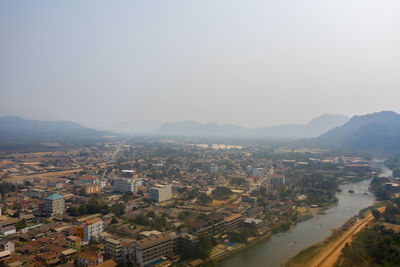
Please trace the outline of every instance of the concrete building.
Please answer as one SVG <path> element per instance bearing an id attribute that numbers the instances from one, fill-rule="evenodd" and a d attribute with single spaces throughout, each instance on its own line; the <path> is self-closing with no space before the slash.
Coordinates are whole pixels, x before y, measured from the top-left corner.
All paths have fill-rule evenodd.
<path id="1" fill-rule="evenodd" d="M 225 231 L 228 232 L 229 232 L 237 228 L 242 224 L 243 220 L 243 215 L 240 213 L 233 213 L 233 214 L 229 216 L 224 218 L 225 224 Z"/>
<path id="2" fill-rule="evenodd" d="M 162 202 L 168 200 L 172 197 L 172 186 L 170 185 L 159 185 L 159 184 L 152 187 L 151 186 L 150 193 L 150 199 L 153 201 L 158 202 Z"/>
<path id="3" fill-rule="evenodd" d="M 49 196 L 45 199 L 45 203 L 44 210 L 46 215 L 49 216 L 55 216 L 64 214 L 65 204 L 65 200 L 63 196 L 59 194 L 56 193 Z"/>
<path id="4" fill-rule="evenodd" d="M 137 192 L 138 185 L 139 186 L 141 186 L 143 182 L 143 179 L 139 178 L 120 178 L 114 180 L 114 191 L 117 192 L 125 193 L 128 192 Z"/>
<path id="5" fill-rule="evenodd" d="M 95 219 L 91 219 L 85 222 L 83 234 L 84 238 L 85 241 L 96 240 L 101 232 L 103 232 L 103 222 L 102 220 L 98 218 L 93 218 Z"/>
<path id="6" fill-rule="evenodd" d="M 68 236 L 66 239 L 66 246 L 67 248 L 76 249 L 78 251 L 82 250 L 81 249 L 81 237 L 77 236 Z"/>
<path id="7" fill-rule="evenodd" d="M 184 234 L 182 234 L 177 237 L 177 242 L 176 251 L 185 255 L 192 255 L 196 248 L 198 243 L 198 238 L 197 236 L 186 233 Z"/>
<path id="8" fill-rule="evenodd" d="M 9 225 L 11 226 L 2 227 L 0 231 L 0 233 L 4 236 L 5 236 L 16 233 L 16 227 L 13 225 Z"/>
<path id="9" fill-rule="evenodd" d="M 15 246 L 14 242 L 5 238 L 3 238 L 0 242 L 0 251 L 6 251 L 6 250 L 12 253 L 16 252 L 15 251 Z"/>
<path id="10" fill-rule="evenodd" d="M 85 183 L 84 188 L 86 194 L 90 194 L 99 193 L 100 191 L 100 186 L 97 184 L 86 184 Z"/>
<path id="11" fill-rule="evenodd" d="M 275 187 L 275 188 L 285 184 L 285 179 L 284 175 L 280 174 L 273 174 L 270 181 L 271 181 L 271 185 Z"/>
<path id="12" fill-rule="evenodd" d="M 76 263 L 78 266 L 82 266 L 86 267 L 90 265 L 91 265 L 95 266 L 100 264 L 103 263 L 103 256 L 92 251 L 86 251 L 79 253 L 76 259 Z"/>
<path id="13" fill-rule="evenodd" d="M 146 266 L 152 263 L 161 259 L 166 255 L 173 251 L 173 242 L 172 237 L 166 233 L 162 233 L 158 235 L 152 235 L 147 238 L 135 241 L 131 244 L 131 248 L 130 259 L 133 266 L 137 267 L 141 267 Z"/>
<path id="14" fill-rule="evenodd" d="M 107 238 L 105 241 L 105 255 L 112 259 L 117 263 L 122 263 L 122 243 L 121 241 L 110 238 Z"/>
<path id="15" fill-rule="evenodd" d="M 219 169 L 218 165 L 214 163 L 210 164 L 209 172 L 210 171 L 212 173 L 217 173 Z"/>

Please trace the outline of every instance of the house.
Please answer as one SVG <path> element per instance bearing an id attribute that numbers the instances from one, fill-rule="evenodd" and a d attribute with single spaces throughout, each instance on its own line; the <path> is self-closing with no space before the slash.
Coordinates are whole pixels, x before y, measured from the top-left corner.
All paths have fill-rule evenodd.
<path id="1" fill-rule="evenodd" d="M 85 267 L 94 265 L 95 266 L 100 264 L 103 263 L 103 256 L 93 251 L 83 251 L 85 252 L 80 252 L 77 257 L 76 262 L 78 266 L 83 266 Z"/>
<path id="2" fill-rule="evenodd" d="M 16 252 L 15 251 L 15 246 L 14 242 L 5 238 L 3 238 L 0 242 L 0 251 L 3 251 L 7 250 L 11 252 L 12 253 Z"/>
<path id="3" fill-rule="evenodd" d="M 11 226 L 2 227 L 0 231 L 3 236 L 5 236 L 16 233 L 16 227 L 13 225 L 9 225 Z"/>

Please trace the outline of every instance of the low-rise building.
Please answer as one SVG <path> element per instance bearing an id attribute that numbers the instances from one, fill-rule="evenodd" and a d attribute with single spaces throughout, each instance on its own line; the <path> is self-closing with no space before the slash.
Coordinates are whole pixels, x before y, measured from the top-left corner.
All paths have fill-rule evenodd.
<path id="1" fill-rule="evenodd" d="M 76 262 L 78 266 L 82 266 L 86 267 L 92 265 L 94 265 L 95 266 L 100 264 L 103 263 L 103 256 L 100 254 L 96 253 L 92 251 L 83 251 L 85 252 L 80 252 L 77 257 Z"/>
<path id="2" fill-rule="evenodd" d="M 81 249 L 81 241 L 82 241 L 81 237 L 77 236 L 68 236 L 66 239 L 66 246 L 67 248 L 76 249 L 78 251 L 82 250 Z"/>

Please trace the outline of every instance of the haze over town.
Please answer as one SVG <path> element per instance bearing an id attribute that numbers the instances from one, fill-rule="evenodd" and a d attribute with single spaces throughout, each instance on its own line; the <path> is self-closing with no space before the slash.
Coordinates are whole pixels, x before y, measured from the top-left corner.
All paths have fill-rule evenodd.
<path id="1" fill-rule="evenodd" d="M 72 267 L 343 267 L 400 266 L 400 21 L 398 0 L 201 0 L 125 0 L 117 1 L 95 0 L 2 0 L 0 7 L 0 266 L 11 267 L 49 266 Z"/>
<path id="2" fill-rule="evenodd" d="M 396 12 L 400 7 L 399 1 L 311 1 L 228 1 L 121 1 L 118 5 L 105 1 L 39 1 L 3 1 L 0 5 L 0 58 L 1 84 L 0 115 L 15 115 L 30 119 L 76 121 L 90 127 L 106 129 L 117 124 L 140 120 L 169 122 L 187 120 L 234 124 L 251 127 L 260 127 L 292 123 L 305 123 L 324 113 L 341 114 L 349 116 L 385 110 L 400 111 L 398 101 L 400 94 L 399 68 L 400 18 Z"/>

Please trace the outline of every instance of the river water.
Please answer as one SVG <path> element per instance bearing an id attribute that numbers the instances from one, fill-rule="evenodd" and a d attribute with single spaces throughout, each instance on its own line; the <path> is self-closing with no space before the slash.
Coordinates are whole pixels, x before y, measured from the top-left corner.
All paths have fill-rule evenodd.
<path id="1" fill-rule="evenodd" d="M 368 190 L 371 180 L 366 180 L 361 182 L 343 185 L 339 186 L 342 191 L 336 194 L 338 201 L 337 205 L 327 210 L 325 214 L 317 214 L 307 221 L 296 224 L 289 232 L 273 235 L 268 239 L 261 241 L 257 244 L 239 252 L 225 259 L 221 264 L 222 267 L 249 267 L 270 266 L 272 267 L 284 265 L 289 259 L 304 249 L 312 245 L 323 241 L 324 239 L 332 234 L 332 229 L 340 227 L 350 218 L 358 214 L 361 209 L 371 206 L 374 202 L 375 198 L 372 193 L 365 194 Z M 386 176 L 391 175 L 391 171 L 380 164 L 383 171 L 382 176 Z M 356 191 L 353 193 L 348 193 L 350 189 Z"/>

